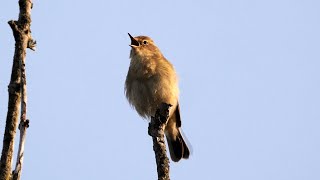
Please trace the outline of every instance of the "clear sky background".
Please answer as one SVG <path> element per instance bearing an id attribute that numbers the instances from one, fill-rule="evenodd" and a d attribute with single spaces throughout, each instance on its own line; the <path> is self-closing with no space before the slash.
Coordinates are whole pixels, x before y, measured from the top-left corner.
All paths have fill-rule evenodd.
<path id="1" fill-rule="evenodd" d="M 312 0 L 280 0 L 256 1 L 252 0 L 162 1 L 150 1 L 146 0 L 126 1 L 83 0 L 73 1 L 58 0 L 52 1 L 47 0 L 39 1 L 35 0 L 32 12 L 32 34 L 38 45 L 36 53 L 29 50 L 27 54 L 28 106 L 28 117 L 31 122 L 28 130 L 22 180 L 69 180 L 108 179 L 131 180 L 145 180 L 156 179 L 157 174 L 151 137 L 147 133 L 147 122 L 141 119 L 129 105 L 124 95 L 124 83 L 129 65 L 130 40 L 127 34 L 129 31 L 133 36 L 146 35 L 152 37 L 162 52 L 174 65 L 179 76 L 181 93 L 180 100 L 183 129 L 193 148 L 193 154 L 190 159 L 171 164 L 171 179 L 236 180 L 320 180 L 320 10 L 320 1 Z M 10 78 L 14 48 L 14 40 L 7 20 L 18 19 L 18 1 L 7 0 L 2 2 L 0 9 L 0 120 L 1 149 L 8 102 L 7 86 Z"/>

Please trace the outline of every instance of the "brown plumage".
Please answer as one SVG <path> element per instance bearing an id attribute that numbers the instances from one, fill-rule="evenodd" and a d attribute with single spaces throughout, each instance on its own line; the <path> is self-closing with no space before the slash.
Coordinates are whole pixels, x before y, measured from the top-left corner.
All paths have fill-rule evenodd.
<path id="1" fill-rule="evenodd" d="M 131 41 L 131 47 L 130 58 L 131 60 L 125 84 L 125 90 L 126 96 L 129 102 L 136 110 L 140 116 L 150 119 L 150 117 L 155 115 L 156 110 L 161 103 L 171 104 L 172 106 L 169 113 L 169 119 L 165 129 L 165 133 L 169 148 L 171 159 L 177 163 L 182 158 L 188 159 L 190 152 L 180 132 L 181 125 L 180 112 L 178 101 L 179 91 L 177 77 L 173 66 L 162 54 L 151 38 L 144 36 L 133 37 L 129 34 Z"/>

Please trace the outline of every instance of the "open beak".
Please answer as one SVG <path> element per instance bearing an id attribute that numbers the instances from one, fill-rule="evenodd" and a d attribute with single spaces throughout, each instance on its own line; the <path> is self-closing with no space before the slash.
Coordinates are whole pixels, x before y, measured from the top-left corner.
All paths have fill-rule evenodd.
<path id="1" fill-rule="evenodd" d="M 140 45 L 138 41 L 135 39 L 134 40 L 134 36 L 133 38 L 128 32 L 128 34 L 131 40 L 131 45 L 128 46 L 135 47 L 136 47 Z"/>

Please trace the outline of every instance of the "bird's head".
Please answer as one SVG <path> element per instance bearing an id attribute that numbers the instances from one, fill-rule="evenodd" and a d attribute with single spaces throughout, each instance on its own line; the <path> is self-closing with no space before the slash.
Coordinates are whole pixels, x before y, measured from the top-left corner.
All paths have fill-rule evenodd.
<path id="1" fill-rule="evenodd" d="M 139 36 L 135 37 L 131 36 L 128 32 L 128 34 L 131 40 L 131 44 L 128 46 L 131 46 L 131 50 L 130 55 L 131 58 L 135 56 L 142 57 L 140 58 L 144 58 L 155 57 L 153 58 L 161 57 L 162 55 L 158 47 L 156 46 L 151 38 L 147 36 Z"/>

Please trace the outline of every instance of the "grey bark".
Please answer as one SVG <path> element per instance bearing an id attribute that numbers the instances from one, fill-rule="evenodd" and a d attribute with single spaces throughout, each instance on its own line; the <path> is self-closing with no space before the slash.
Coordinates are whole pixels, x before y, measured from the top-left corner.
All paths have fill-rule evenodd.
<path id="1" fill-rule="evenodd" d="M 14 21 L 12 20 L 8 22 L 13 32 L 15 40 L 15 52 L 14 54 L 12 70 L 10 82 L 8 88 L 9 97 L 8 104 L 8 109 L 6 121 L 6 124 L 3 141 L 3 145 L 0 163 L 0 180 L 7 180 L 11 179 L 11 169 L 13 156 L 14 142 L 16 131 L 18 125 L 19 115 L 21 104 L 21 93 L 23 85 L 21 81 L 22 72 L 21 67 L 25 65 L 26 51 L 27 48 L 34 50 L 36 42 L 32 40 L 30 28 L 31 22 L 31 12 L 32 4 L 31 0 L 19 0 L 19 6 L 20 8 L 18 21 Z"/>
<path id="2" fill-rule="evenodd" d="M 169 113 L 169 109 L 171 106 L 170 104 L 162 103 L 162 104 L 156 112 L 155 117 L 151 117 L 151 121 L 150 121 L 148 129 L 148 133 L 151 137 L 152 135 L 153 143 L 153 149 L 155 153 L 156 162 L 157 166 L 158 180 L 170 180 L 169 173 L 169 160 L 166 154 L 166 147 L 164 137 L 164 129 L 168 119 Z"/>

